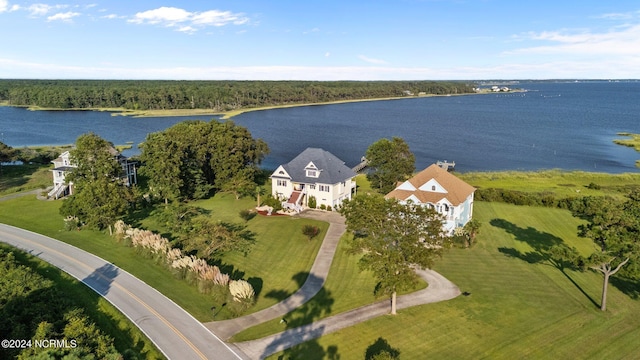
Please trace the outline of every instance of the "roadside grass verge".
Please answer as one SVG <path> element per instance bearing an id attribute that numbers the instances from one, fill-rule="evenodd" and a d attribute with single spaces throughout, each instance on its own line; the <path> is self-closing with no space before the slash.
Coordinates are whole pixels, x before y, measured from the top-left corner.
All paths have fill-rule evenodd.
<path id="1" fill-rule="evenodd" d="M 20 250 L 0 242 L 0 247 L 8 252 L 12 252 L 19 263 L 28 267 L 41 276 L 54 282 L 55 286 L 68 300 L 73 306 L 81 307 L 87 315 L 96 325 L 103 332 L 114 339 L 114 347 L 129 360 L 133 355 L 148 359 L 164 359 L 164 357 L 148 338 L 127 318 L 111 304 L 91 289 L 59 269 L 39 259 Z"/>
<path id="2" fill-rule="evenodd" d="M 480 172 L 456 173 L 455 175 L 477 188 L 484 189 L 491 188 L 520 191 L 528 193 L 551 193 L 559 197 L 603 196 L 608 195 L 621 197 L 629 193 L 632 189 L 640 187 L 640 173 L 609 174 L 578 171 L 544 170 L 546 171 L 528 172 L 507 171 L 503 172 Z"/>
<path id="3" fill-rule="evenodd" d="M 640 309 L 640 283 L 634 282 L 611 284 L 609 290 L 609 311 L 599 311 L 602 277 L 595 273 L 560 269 L 542 256 L 546 246 L 560 241 L 577 248 L 585 255 L 593 246 L 589 240 L 577 237 L 577 227 L 581 222 L 564 210 L 493 203 L 476 202 L 474 216 L 482 223 L 477 245 L 469 249 L 453 249 L 444 254 L 443 258 L 434 268 L 469 294 L 449 301 L 415 307 L 399 311 L 398 316 L 383 316 L 302 344 L 285 352 L 289 357 L 301 356 L 307 359 L 321 359 L 331 354 L 344 359 L 363 358 L 367 350 L 374 350 L 382 342 L 399 351 L 401 358 L 457 359 L 568 358 L 601 359 L 606 358 L 633 358 L 640 350 L 640 317 L 636 316 Z M 281 353 L 269 357 L 276 359 Z"/>
<path id="4" fill-rule="evenodd" d="M 0 202 L 0 218 L 4 223 L 23 228 L 54 238 L 87 251 L 100 257 L 129 272 L 156 289 L 175 302 L 201 321 L 208 321 L 212 318 L 210 308 L 212 304 L 211 297 L 199 293 L 196 287 L 177 279 L 167 270 L 153 261 L 137 254 L 134 249 L 117 243 L 114 238 L 103 232 L 89 230 L 75 231 L 65 231 L 62 218 L 58 212 L 61 201 L 41 201 L 29 196 Z"/>
<path id="5" fill-rule="evenodd" d="M 305 281 L 328 227 L 327 223 L 306 219 L 277 216 L 266 217 L 258 215 L 247 223 L 247 229 L 255 234 L 255 244 L 246 256 L 241 252 L 229 252 L 216 262 L 222 271 L 228 273 L 233 277 L 246 279 L 253 285 L 257 295 L 256 304 L 247 311 L 255 312 L 275 304 L 295 292 Z M 136 253 L 134 249 L 118 243 L 106 233 L 91 230 L 73 231 L 63 231 L 63 221 L 58 211 L 62 201 L 38 201 L 34 195 L 0 202 L 0 218 L 2 222 L 36 232 L 68 243 L 103 258 L 136 276 L 174 301 L 199 320 L 204 322 L 213 320 L 211 307 L 215 306 L 220 310 L 215 314 L 216 321 L 233 316 L 222 305 L 215 302 L 212 295 L 201 294 L 196 287 L 174 277 L 169 270 L 149 259 Z M 252 199 L 235 200 L 231 194 L 220 194 L 211 199 L 199 201 L 193 204 L 211 211 L 210 216 L 217 220 L 244 223 L 238 211 L 256 206 Z M 313 240 L 309 242 L 302 233 L 302 227 L 306 224 L 318 226 L 322 232 Z M 142 226 L 154 231 L 163 232 L 151 216 L 140 222 Z"/>

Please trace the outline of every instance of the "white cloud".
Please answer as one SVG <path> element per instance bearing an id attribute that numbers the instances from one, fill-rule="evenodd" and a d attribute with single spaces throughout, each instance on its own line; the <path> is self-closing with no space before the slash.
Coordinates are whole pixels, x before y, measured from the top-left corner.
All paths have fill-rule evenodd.
<path id="1" fill-rule="evenodd" d="M 9 10 L 9 5 L 8 0 L 0 0 L 0 13 L 7 11 L 8 8 Z"/>
<path id="2" fill-rule="evenodd" d="M 530 40 L 546 42 L 551 44 L 546 45 L 527 47 L 505 52 L 505 54 L 541 54 L 606 55 L 636 55 L 640 56 L 640 24 L 615 28 L 605 32 L 598 33 L 587 31 L 572 33 L 566 30 L 535 33 L 530 33 L 526 35 Z"/>
<path id="3" fill-rule="evenodd" d="M 247 23 L 249 19 L 240 14 L 235 14 L 228 11 L 212 10 L 200 13 L 196 13 L 192 16 L 192 20 L 194 24 L 203 25 L 224 26 L 230 23 L 236 25 L 241 25 Z"/>
<path id="4" fill-rule="evenodd" d="M 58 21 L 71 22 L 73 18 L 81 15 L 80 13 L 74 12 L 66 12 L 64 13 L 58 13 L 54 15 L 47 17 L 47 21 Z"/>
<path id="5" fill-rule="evenodd" d="M 135 14 L 134 19 L 130 20 L 131 22 L 141 24 L 157 24 L 162 23 L 168 26 L 173 26 L 177 23 L 187 21 L 191 14 L 185 10 L 173 7 L 163 7 Z"/>
<path id="6" fill-rule="evenodd" d="M 330 57 L 331 53 L 330 55 L 330 52 L 326 52 L 324 56 L 326 57 Z"/>
<path id="7" fill-rule="evenodd" d="M 614 13 L 608 13 L 597 16 L 595 18 L 611 20 L 629 20 L 637 17 L 640 16 L 640 11 L 632 11 L 634 12 Z"/>
<path id="8" fill-rule="evenodd" d="M 190 26 L 182 26 L 177 29 L 177 31 L 182 32 L 189 34 L 195 33 L 197 30 L 194 28 Z"/>
<path id="9" fill-rule="evenodd" d="M 379 59 L 371 58 L 364 55 L 359 55 L 358 58 L 363 61 L 367 62 L 368 63 L 381 65 L 379 64 L 386 64 L 387 62 L 383 60 Z"/>
<path id="10" fill-rule="evenodd" d="M 119 16 L 115 14 L 110 14 L 106 15 L 100 17 L 102 18 L 107 19 L 115 19 L 119 18 Z"/>
<path id="11" fill-rule="evenodd" d="M 31 16 L 43 16 L 47 14 L 52 8 L 50 5 L 40 3 L 38 4 L 34 4 L 29 6 L 27 9 L 29 11 Z"/>
<path id="12" fill-rule="evenodd" d="M 172 7 L 161 7 L 156 9 L 137 13 L 129 22 L 140 24 L 146 24 L 161 25 L 167 27 L 177 27 L 177 31 L 192 33 L 196 31 L 200 27 L 213 26 L 218 27 L 230 24 L 237 25 L 247 24 L 250 20 L 241 13 L 234 13 L 227 11 L 212 10 L 203 12 L 190 12 L 183 9 Z"/>

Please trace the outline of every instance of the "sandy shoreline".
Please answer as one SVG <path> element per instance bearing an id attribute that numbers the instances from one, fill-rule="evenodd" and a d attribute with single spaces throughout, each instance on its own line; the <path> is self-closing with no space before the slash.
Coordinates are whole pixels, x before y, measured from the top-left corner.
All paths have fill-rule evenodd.
<path id="1" fill-rule="evenodd" d="M 340 100 L 328 102 L 314 103 L 306 103 L 286 104 L 252 108 L 248 108 L 226 111 L 217 111 L 209 109 L 181 109 L 159 110 L 132 110 L 120 108 L 97 108 L 75 109 L 46 108 L 34 106 L 15 106 L 25 108 L 31 111 L 97 111 L 110 112 L 112 116 L 145 117 L 165 117 L 188 116 L 221 116 L 221 119 L 230 119 L 238 115 L 248 112 L 297 107 L 331 105 L 336 104 L 362 102 L 414 99 L 429 97 L 434 97 L 457 96 L 486 94 L 491 92 L 477 92 L 475 93 L 454 94 L 434 95 L 430 94 L 426 95 L 389 97 L 383 98 Z M 0 106 L 12 106 L 5 103 Z"/>

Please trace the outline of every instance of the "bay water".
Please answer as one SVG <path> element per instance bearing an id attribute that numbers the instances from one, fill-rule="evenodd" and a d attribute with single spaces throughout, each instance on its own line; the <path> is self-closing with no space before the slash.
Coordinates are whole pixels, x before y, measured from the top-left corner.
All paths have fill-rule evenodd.
<path id="1" fill-rule="evenodd" d="M 509 84 L 527 91 L 477 95 L 409 98 L 405 99 L 297 107 L 246 112 L 231 119 L 238 124 L 247 127 L 253 135 L 266 141 L 271 150 L 262 166 L 271 169 L 290 160 L 307 147 L 320 147 L 331 152 L 352 166 L 358 163 L 369 145 L 379 139 L 397 136 L 405 139 L 416 157 L 416 169 L 421 169 L 439 160 L 455 161 L 457 171 L 531 170 L 550 169 L 579 170 L 617 173 L 638 171 L 634 161 L 640 158 L 640 154 L 633 149 L 614 144 L 619 132 L 640 133 L 640 82 L 587 81 L 583 82 L 542 82 Z M 82 111 L 30 111 L 20 108 L 0 107 L 0 141 L 14 147 L 33 145 L 72 144 L 81 133 L 92 131 L 115 144 L 133 143 L 134 148 L 125 153 L 130 156 L 139 152 L 136 146 L 151 132 L 162 130 L 186 119 L 212 120 L 213 116 L 137 118 L 114 116 L 106 112 Z"/>

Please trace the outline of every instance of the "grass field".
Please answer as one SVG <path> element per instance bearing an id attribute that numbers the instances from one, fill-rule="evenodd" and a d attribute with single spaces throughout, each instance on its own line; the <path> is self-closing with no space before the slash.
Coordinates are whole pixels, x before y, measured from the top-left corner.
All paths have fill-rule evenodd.
<path id="1" fill-rule="evenodd" d="M 19 166 L 2 166 L 0 176 L 0 196 L 23 191 L 38 189 L 44 189 L 52 184 L 51 166 L 47 165 L 23 165 Z"/>
<path id="2" fill-rule="evenodd" d="M 545 257 L 545 249 L 562 241 L 576 247 L 584 256 L 590 252 L 592 243 L 576 236 L 579 221 L 563 210 L 492 203 L 476 202 L 474 216 L 483 223 L 476 247 L 467 250 L 453 249 L 437 262 L 436 269 L 470 294 L 447 302 L 422 306 L 400 311 L 399 315 L 381 317 L 301 345 L 286 352 L 289 357 L 311 359 L 332 358 L 353 359 L 364 358 L 365 351 L 379 348 L 385 344 L 399 351 L 402 359 L 441 358 L 469 359 L 484 358 L 633 358 L 640 350 L 639 283 L 614 279 L 610 287 L 608 309 L 604 314 L 598 309 L 602 278 L 598 274 L 558 268 Z M 302 224 L 311 220 L 259 216 L 247 222 L 247 227 L 256 234 L 256 244 L 248 256 L 238 253 L 227 254 L 219 261 L 224 269 L 250 280 L 259 294 L 254 311 L 270 306 L 294 291 L 302 284 L 326 230 L 326 224 L 314 223 L 322 227 L 322 232 L 314 241 L 308 242 L 301 233 Z M 211 321 L 211 297 L 199 294 L 194 287 L 173 278 L 169 272 L 114 241 L 103 233 L 91 231 L 64 232 L 58 210 L 60 202 L 42 202 L 29 197 L 0 202 L 0 221 L 22 227 L 60 239 L 96 254 L 131 272 L 174 300 L 201 321 Z M 640 177 L 634 174 L 617 175 L 551 172 L 537 173 L 500 173 L 462 174 L 464 179 L 475 186 L 497 187 L 538 192 L 542 189 L 552 189 L 560 194 L 601 195 L 608 193 L 622 194 L 631 186 L 637 186 Z M 356 258 L 345 254 L 342 240 L 325 286 L 316 299 L 288 316 L 295 321 L 311 321 L 373 301 L 372 288 L 374 281 L 371 273 L 359 273 Z M 238 211 L 255 206 L 252 199 L 235 200 L 229 194 L 194 203 L 208 210 L 213 218 L 224 221 L 241 222 Z M 238 338 L 252 338 L 283 329 L 277 320 L 241 333 Z M 151 229 L 159 229 L 151 218 L 141 224 Z M 365 183 L 359 182 L 359 192 L 370 191 Z M 586 188 L 592 182 L 599 184 L 600 190 Z"/>
<path id="3" fill-rule="evenodd" d="M 536 193 L 547 192 L 552 193 L 559 197 L 600 196 L 607 195 L 622 196 L 627 194 L 631 189 L 640 187 L 640 173 L 609 174 L 605 173 L 596 173 L 577 171 L 546 170 L 535 172 L 518 172 L 514 171 L 498 172 L 474 172 L 455 174 L 462 179 L 477 188 L 494 188 Z M 597 186 L 589 186 L 591 184 Z"/>
<path id="4" fill-rule="evenodd" d="M 41 276 L 54 282 L 56 287 L 65 295 L 74 306 L 82 307 L 84 311 L 96 324 L 103 332 L 114 339 L 114 344 L 120 353 L 133 350 L 134 354 L 128 353 L 127 359 L 134 355 L 149 359 L 164 359 L 164 357 L 139 329 L 105 299 L 83 284 L 57 268 L 35 257 L 4 244 L 0 243 L 0 248 L 13 252 L 17 261 L 21 264 L 29 267 Z"/>
<path id="5" fill-rule="evenodd" d="M 416 307 L 400 311 L 399 315 L 381 317 L 300 345 L 286 352 L 287 357 L 311 359 L 333 358 L 352 359 L 364 358 L 365 351 L 380 348 L 383 343 L 399 351 L 401 359 L 500 359 L 529 358 L 538 359 L 575 358 L 586 359 L 635 358 L 640 351 L 640 303 L 638 299 L 640 285 L 616 280 L 609 288 L 609 311 L 601 312 L 598 308 L 600 300 L 602 277 L 592 272 L 563 271 L 544 258 L 544 248 L 561 241 L 578 248 L 581 253 L 588 253 L 592 245 L 590 241 L 576 236 L 578 221 L 565 210 L 516 206 L 506 204 L 477 202 L 474 216 L 483 223 L 477 245 L 470 249 L 452 249 L 434 268 L 470 294 L 450 301 Z"/>

